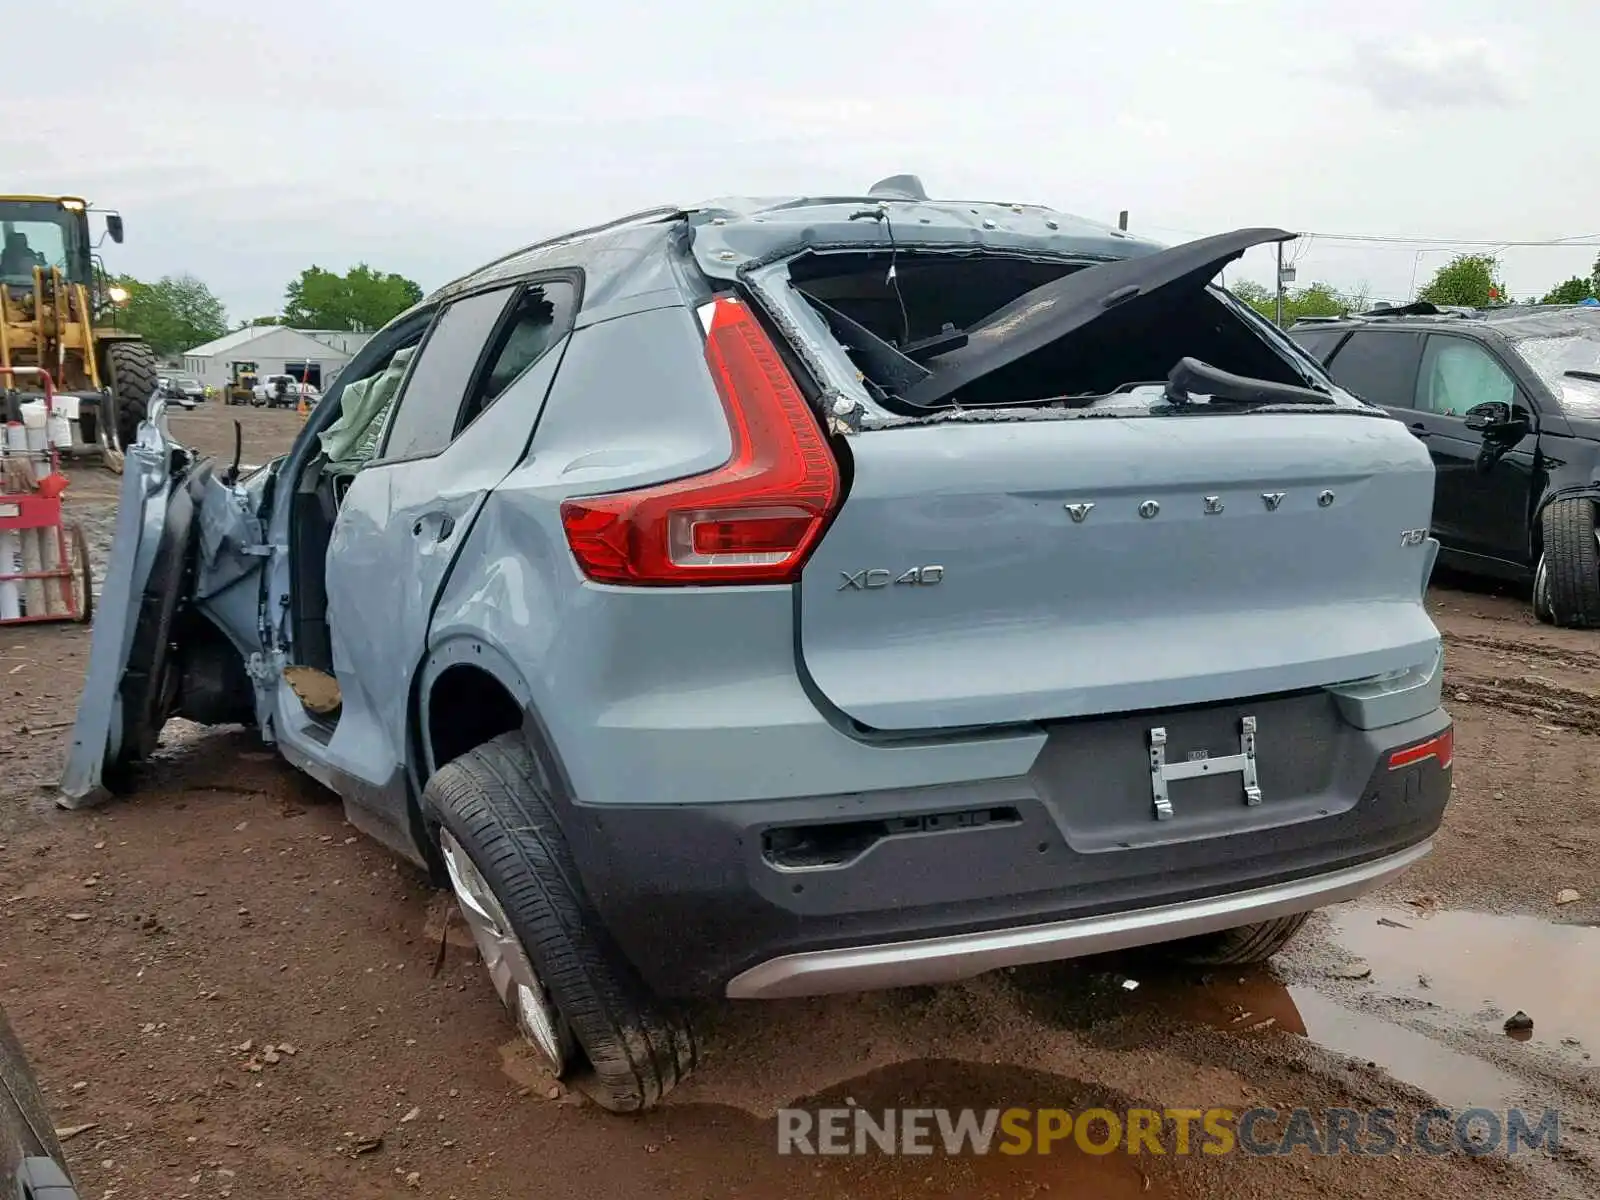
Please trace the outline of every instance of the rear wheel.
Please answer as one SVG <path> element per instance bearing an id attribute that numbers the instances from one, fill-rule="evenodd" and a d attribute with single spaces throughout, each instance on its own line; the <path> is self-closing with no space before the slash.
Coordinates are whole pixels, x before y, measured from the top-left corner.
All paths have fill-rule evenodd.
<path id="1" fill-rule="evenodd" d="M 1301 913 L 1184 940 L 1174 944 L 1171 949 L 1182 961 L 1197 965 L 1243 965 L 1264 963 L 1284 947 L 1307 921 L 1310 913 Z"/>
<path id="2" fill-rule="evenodd" d="M 439 823 L 438 840 L 456 899 L 502 999 L 520 1030 L 557 1078 L 572 1071 L 580 1050 L 594 1069 L 598 1085 L 593 1098 L 612 1112 L 638 1112 L 653 1107 L 693 1069 L 697 1051 L 685 1021 L 659 1004 L 611 940 L 583 891 L 576 864 L 552 809 L 542 769 L 521 733 L 504 734 L 448 763 L 429 780 L 423 798 Z"/>
<path id="3" fill-rule="evenodd" d="M 105 357 L 105 381 L 111 395 L 112 409 L 110 427 L 115 429 L 121 446 L 126 447 L 136 439 L 138 426 L 145 419 L 149 400 L 157 385 L 157 366 L 154 351 L 148 344 L 137 341 L 117 341 L 107 345 Z"/>
<path id="4" fill-rule="evenodd" d="M 1547 506 L 1542 514 L 1543 553 L 1541 557 L 1551 622 L 1559 626 L 1583 628 L 1600 627 L 1600 544 L 1597 540 L 1594 502 L 1586 497 L 1555 501 Z M 1536 570 L 1535 611 L 1539 604 L 1539 588 Z"/>

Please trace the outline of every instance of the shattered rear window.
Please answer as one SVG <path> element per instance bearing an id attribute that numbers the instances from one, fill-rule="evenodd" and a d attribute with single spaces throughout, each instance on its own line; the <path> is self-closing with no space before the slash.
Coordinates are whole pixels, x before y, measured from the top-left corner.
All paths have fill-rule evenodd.
<path id="1" fill-rule="evenodd" d="M 1517 351 L 1552 390 L 1566 415 L 1587 419 L 1600 418 L 1600 379 L 1585 376 L 1600 376 L 1600 328 L 1552 337 L 1530 338 L 1517 343 Z M 1582 376 L 1568 373 L 1581 372 Z"/>

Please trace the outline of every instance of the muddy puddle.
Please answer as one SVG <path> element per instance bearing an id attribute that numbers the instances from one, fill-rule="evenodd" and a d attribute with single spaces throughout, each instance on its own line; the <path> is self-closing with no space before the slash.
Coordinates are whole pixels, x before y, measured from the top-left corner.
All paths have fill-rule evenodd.
<path id="1" fill-rule="evenodd" d="M 1385 993 L 1418 1008 L 1439 1010 L 1486 1032 L 1504 1032 L 1505 1019 L 1520 1011 L 1533 1019 L 1528 1041 L 1554 1046 L 1600 1048 L 1600 927 L 1547 922 L 1536 917 L 1435 910 L 1425 906 L 1384 910 L 1362 907 L 1331 911 L 1329 915 L 1335 943 L 1372 969 L 1371 984 Z"/>
<path id="2" fill-rule="evenodd" d="M 1600 1039 L 1600 928 L 1424 908 L 1344 906 L 1316 917 L 1294 948 L 1269 967 L 1184 968 L 1150 952 L 1025 968 L 942 987 L 774 1003 L 708 1005 L 695 1016 L 703 1047 L 702 1069 L 648 1123 L 679 1151 L 743 1163 L 750 1177 L 792 1196 L 1182 1196 L 1193 1163 L 1133 1153 L 1088 1153 L 1070 1136 L 1046 1153 L 854 1153 L 779 1155 L 784 1110 L 857 1112 L 1050 1110 L 1126 1112 L 1144 1106 L 1246 1109 L 1270 1094 L 1276 1106 L 1319 1103 L 1362 1073 L 1388 1076 L 1455 1110 L 1561 1107 L 1563 1127 L 1585 1143 L 1598 1072 L 1587 1056 Z M 505 1069 L 531 1096 L 585 1109 L 583 1099 L 524 1069 L 516 1042 L 501 1047 Z M 1519 1010 L 1535 1023 L 1526 1042 L 1513 1041 L 1502 1027 Z M 1268 1061 L 1293 1071 L 1264 1093 L 1258 1082 Z M 1298 1062 L 1297 1042 L 1343 1057 Z M 1258 1056 L 1230 1053 L 1233 1038 L 1258 1043 Z"/>

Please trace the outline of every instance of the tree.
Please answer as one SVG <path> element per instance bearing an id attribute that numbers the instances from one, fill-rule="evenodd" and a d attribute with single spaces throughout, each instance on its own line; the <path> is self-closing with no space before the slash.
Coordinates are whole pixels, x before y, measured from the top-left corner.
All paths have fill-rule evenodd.
<path id="1" fill-rule="evenodd" d="M 1285 327 L 1305 317 L 1343 316 L 1366 307 L 1366 296 L 1364 291 L 1348 295 L 1341 293 L 1325 282 L 1314 282 L 1306 288 L 1285 290 L 1283 309 Z M 1257 282 L 1244 280 L 1230 288 L 1234 295 L 1270 321 L 1276 317 L 1276 295 L 1271 289 Z"/>
<path id="2" fill-rule="evenodd" d="M 1461 254 L 1438 270 L 1429 284 L 1420 291 L 1417 298 L 1438 305 L 1485 307 L 1497 301 L 1504 301 L 1507 294 L 1504 282 L 1498 278 L 1499 264 L 1496 256 L 1485 254 Z"/>
<path id="3" fill-rule="evenodd" d="M 141 334 L 158 355 L 177 354 L 228 333 L 228 324 L 222 303 L 203 282 L 186 274 L 174 277 L 166 276 L 154 283 L 146 283 L 127 276 L 119 277 L 112 282 L 128 291 L 129 301 L 116 318 L 118 325 Z"/>
<path id="4" fill-rule="evenodd" d="M 1270 320 L 1275 316 L 1275 297 L 1273 291 L 1263 284 L 1252 280 L 1242 280 L 1228 288 L 1234 297 L 1248 305 Z"/>
<path id="5" fill-rule="evenodd" d="M 287 286 L 283 321 L 297 327 L 347 331 L 377 329 L 404 310 L 422 299 L 422 290 L 417 283 L 402 276 L 373 270 L 366 263 L 359 263 L 344 276 L 313 265 Z"/>
<path id="6" fill-rule="evenodd" d="M 1595 280 L 1578 277 L 1571 277 L 1546 294 L 1538 303 L 1545 304 L 1576 304 L 1588 299 L 1595 298 Z"/>

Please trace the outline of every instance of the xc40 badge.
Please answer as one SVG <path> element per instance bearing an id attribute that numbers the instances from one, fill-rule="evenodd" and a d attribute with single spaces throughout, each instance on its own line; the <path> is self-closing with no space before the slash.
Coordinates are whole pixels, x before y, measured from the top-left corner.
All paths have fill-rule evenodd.
<path id="1" fill-rule="evenodd" d="M 890 569 L 865 569 L 854 572 L 841 572 L 842 582 L 837 590 L 875 590 L 895 585 L 918 586 L 932 586 L 942 582 L 944 567 L 934 564 L 910 568 L 896 576 Z"/>

